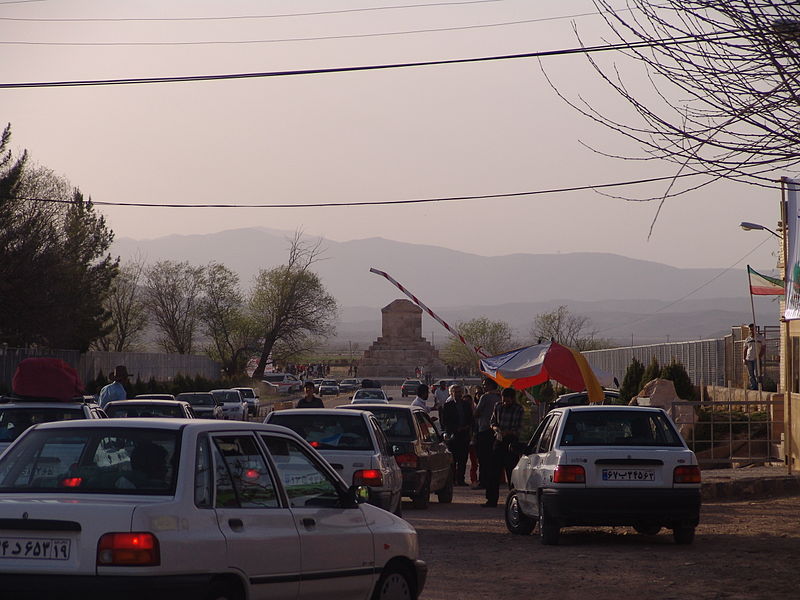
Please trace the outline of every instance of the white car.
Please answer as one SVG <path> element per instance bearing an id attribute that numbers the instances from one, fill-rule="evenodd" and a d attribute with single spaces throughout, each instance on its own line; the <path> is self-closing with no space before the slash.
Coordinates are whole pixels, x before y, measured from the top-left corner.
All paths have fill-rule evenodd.
<path id="1" fill-rule="evenodd" d="M 32 428 L 16 441 L 0 460 L 0 589 L 4 598 L 194 598 L 210 600 L 353 598 L 417 598 L 425 583 L 426 567 L 419 557 L 416 533 L 409 523 L 381 509 L 360 502 L 368 489 L 347 484 L 304 440 L 286 428 L 254 423 L 209 420 L 133 419 L 50 423 Z"/>
<path id="2" fill-rule="evenodd" d="M 293 375 L 288 373 L 279 373 L 265 373 L 262 378 L 262 381 L 273 388 L 277 393 L 291 393 L 301 391 L 303 387 L 303 382 Z"/>
<path id="3" fill-rule="evenodd" d="M 355 404 L 362 403 L 388 403 L 392 398 L 387 396 L 383 390 L 378 388 L 363 388 L 356 391 L 351 399 L 351 403 Z"/>
<path id="4" fill-rule="evenodd" d="M 676 544 L 692 543 L 699 519 L 701 477 L 697 460 L 663 409 L 629 406 L 596 405 L 558 408 L 547 414 L 531 438 L 512 474 L 511 489 L 506 501 L 505 516 L 508 529 L 514 534 L 530 534 L 538 523 L 543 544 L 557 544 L 562 526 L 631 526 L 643 535 L 655 535 L 664 527 L 672 529 Z"/>
<path id="5" fill-rule="evenodd" d="M 224 419 L 245 421 L 243 420 L 247 420 L 248 410 L 248 406 L 238 390 L 234 389 L 219 389 L 210 391 L 212 395 L 222 406 Z"/>
<path id="6" fill-rule="evenodd" d="M 370 503 L 399 515 L 403 512 L 401 503 L 403 482 L 402 472 L 395 459 L 389 443 L 374 416 L 369 412 L 354 410 L 349 411 L 332 409 L 306 409 L 278 410 L 268 415 L 264 422 L 285 426 L 296 432 L 307 441 L 333 466 L 346 482 L 356 485 L 367 485 L 370 489 Z"/>
<path id="7" fill-rule="evenodd" d="M 338 395 L 340 391 L 338 383 L 336 380 L 332 380 L 326 379 L 321 382 L 318 387 L 318 392 L 320 396 L 327 395 Z"/>
<path id="8" fill-rule="evenodd" d="M 260 399 L 258 393 L 254 388 L 244 387 L 239 387 L 233 388 L 239 391 L 248 406 L 249 413 L 254 416 L 257 416 L 260 408 Z"/>

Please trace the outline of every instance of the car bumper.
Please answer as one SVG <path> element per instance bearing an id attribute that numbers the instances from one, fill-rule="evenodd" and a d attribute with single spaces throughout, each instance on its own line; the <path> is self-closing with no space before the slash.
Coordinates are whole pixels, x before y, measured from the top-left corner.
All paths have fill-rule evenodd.
<path id="1" fill-rule="evenodd" d="M 694 526 L 698 524 L 701 501 L 699 488 L 681 489 L 581 489 L 547 488 L 541 491 L 543 505 L 549 516 L 559 522 L 561 526 L 584 525 L 628 526 L 643 522 L 656 523 L 662 526 L 672 528 L 677 524 Z"/>
<path id="2" fill-rule="evenodd" d="M 393 494 L 391 490 L 376 490 L 371 487 L 370 494 L 370 498 L 369 503 L 380 508 L 391 512 L 394 507 L 392 506 Z"/>
<path id="3" fill-rule="evenodd" d="M 426 482 L 427 478 L 427 471 L 415 469 L 401 469 L 402 475 L 402 494 L 406 497 L 412 497 L 419 494 Z"/>
<path id="4" fill-rule="evenodd" d="M 427 564 L 422 560 L 418 559 L 414 561 L 414 566 L 416 574 L 417 582 L 417 597 L 420 596 L 424 588 L 426 582 L 428 569 Z"/>
<path id="5" fill-rule="evenodd" d="M 166 576 L 99 576 L 20 574 L 0 574 L 0 589 L 3 597 L 13 598 L 21 600 L 49 598 L 90 600 L 114 598 L 116 600 L 140 599 L 145 596 L 148 600 L 179 600 L 202 597 L 207 593 L 213 574 Z"/>

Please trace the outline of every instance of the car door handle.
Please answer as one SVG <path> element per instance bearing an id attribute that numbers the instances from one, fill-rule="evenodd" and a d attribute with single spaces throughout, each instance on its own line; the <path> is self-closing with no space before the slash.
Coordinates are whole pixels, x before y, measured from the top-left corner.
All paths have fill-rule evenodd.
<path id="1" fill-rule="evenodd" d="M 230 527 L 234 531 L 241 531 L 243 528 L 243 523 L 241 519 L 235 518 L 231 518 L 228 522 Z"/>
<path id="2" fill-rule="evenodd" d="M 312 529 L 316 526 L 316 522 L 314 518 L 305 517 L 307 518 L 302 518 L 301 522 L 306 529 Z"/>

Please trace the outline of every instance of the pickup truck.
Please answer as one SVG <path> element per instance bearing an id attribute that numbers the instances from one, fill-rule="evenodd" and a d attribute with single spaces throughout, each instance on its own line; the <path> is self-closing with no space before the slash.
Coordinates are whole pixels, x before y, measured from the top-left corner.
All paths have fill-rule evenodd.
<path id="1" fill-rule="evenodd" d="M 303 386 L 303 382 L 293 375 L 288 373 L 274 373 L 265 373 L 261 381 L 270 386 L 276 391 L 280 393 L 289 393 L 302 391 Z"/>

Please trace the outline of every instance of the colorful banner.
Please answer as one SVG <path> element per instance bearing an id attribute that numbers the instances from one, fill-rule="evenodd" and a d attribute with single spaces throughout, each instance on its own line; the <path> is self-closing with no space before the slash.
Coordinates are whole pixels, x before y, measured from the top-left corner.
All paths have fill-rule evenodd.
<path id="1" fill-rule="evenodd" d="M 785 185 L 787 206 L 786 211 L 786 227 L 784 227 L 784 235 L 787 235 L 787 253 L 785 260 L 786 295 L 784 316 L 784 320 L 793 320 L 800 319 L 800 214 L 798 204 L 798 193 L 800 193 L 800 182 L 786 178 L 781 179 Z"/>
<path id="2" fill-rule="evenodd" d="M 764 275 L 754 270 L 749 265 L 747 266 L 750 291 L 751 295 L 784 295 L 784 283 L 781 279 Z"/>

